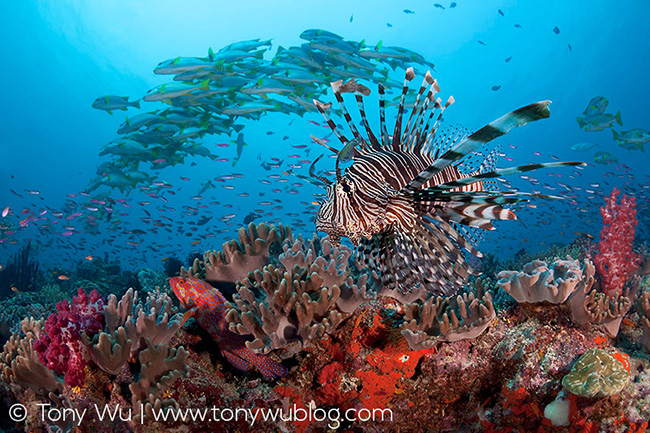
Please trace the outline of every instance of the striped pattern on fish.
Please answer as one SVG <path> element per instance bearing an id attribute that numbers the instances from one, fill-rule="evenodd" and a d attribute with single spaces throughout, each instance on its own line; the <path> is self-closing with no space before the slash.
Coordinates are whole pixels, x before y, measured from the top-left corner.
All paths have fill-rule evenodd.
<path id="1" fill-rule="evenodd" d="M 197 321 L 211 336 L 217 343 L 222 353 L 232 365 L 243 371 L 247 371 L 254 367 L 267 378 L 274 378 L 281 377 L 287 374 L 287 369 L 267 356 L 256 354 L 246 346 L 247 337 L 231 332 L 228 328 L 229 324 L 226 320 L 226 300 L 221 292 L 204 281 L 195 279 L 175 277 L 169 280 L 170 285 L 179 300 L 189 311 Z"/>
<path id="2" fill-rule="evenodd" d="M 469 274 L 474 272 L 467 264 L 463 250 L 475 256 L 482 256 L 467 238 L 472 236 L 464 226 L 490 230 L 494 228 L 491 221 L 516 219 L 515 214 L 502 206 L 526 200 L 530 197 L 558 198 L 539 194 L 501 192 L 486 181 L 502 176 L 540 169 L 584 165 L 579 162 L 558 162 L 494 169 L 498 154 L 495 150 L 486 154 L 475 152 L 489 142 L 526 123 L 550 117 L 549 101 L 543 101 L 523 107 L 503 116 L 469 136 L 463 129 L 439 130 L 442 114 L 455 100 L 450 96 L 444 105 L 436 95 L 441 89 L 428 71 L 425 75 L 405 125 L 405 101 L 410 81 L 416 76 L 410 67 L 406 73 L 392 137 L 387 134 L 385 107 L 385 88 L 379 83 L 380 136 L 376 137 L 367 121 L 364 100 L 371 90 L 353 80 L 332 83 L 332 89 L 353 137 L 348 140 L 327 113 L 332 103 L 313 102 L 343 146 L 341 152 L 329 146 L 324 146 L 338 155 L 335 169 L 336 181 L 330 182 L 322 176 L 313 176 L 328 190 L 316 216 L 316 229 L 328 233 L 335 242 L 346 236 L 355 246 L 358 257 L 372 268 L 381 272 L 382 284 L 389 289 L 400 288 L 404 293 L 419 287 L 435 293 L 449 295 L 462 286 Z M 354 93 L 366 137 L 361 135 L 344 103 L 343 93 Z M 342 174 L 339 165 L 352 158 L 352 165 Z M 481 164 L 472 170 L 470 160 L 477 161 Z M 310 174 L 316 173 L 311 165 Z"/>

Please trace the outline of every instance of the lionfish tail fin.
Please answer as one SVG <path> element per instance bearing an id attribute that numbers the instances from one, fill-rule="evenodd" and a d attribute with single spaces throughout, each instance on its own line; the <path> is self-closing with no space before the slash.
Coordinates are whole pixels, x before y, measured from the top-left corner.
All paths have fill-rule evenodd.
<path id="1" fill-rule="evenodd" d="M 510 113 L 505 115 L 480 129 L 463 140 L 440 156 L 428 167 L 419 174 L 401 190 L 404 191 L 415 191 L 434 176 L 445 168 L 487 143 L 507 133 L 513 128 L 524 125 L 530 122 L 549 117 L 551 112 L 548 107 L 551 102 L 547 100 L 535 103 L 518 109 Z"/>

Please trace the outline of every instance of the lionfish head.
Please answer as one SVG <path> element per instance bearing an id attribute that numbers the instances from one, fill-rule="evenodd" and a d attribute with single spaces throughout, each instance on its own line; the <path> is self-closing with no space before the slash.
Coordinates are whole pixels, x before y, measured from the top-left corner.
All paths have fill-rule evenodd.
<path id="1" fill-rule="evenodd" d="M 355 206 L 356 201 L 355 199 L 356 187 L 353 181 L 347 176 L 343 176 L 341 179 L 328 185 L 327 190 L 327 196 L 321 204 L 316 216 L 316 229 L 328 234 L 332 243 L 338 243 L 341 237 L 348 237 L 354 245 L 357 247 L 362 237 L 367 237 L 367 234 L 359 222 L 359 218 Z"/>

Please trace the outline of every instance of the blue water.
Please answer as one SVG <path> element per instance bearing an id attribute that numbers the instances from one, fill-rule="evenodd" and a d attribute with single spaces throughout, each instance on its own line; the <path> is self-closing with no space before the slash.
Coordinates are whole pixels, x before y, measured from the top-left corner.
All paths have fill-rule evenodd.
<path id="1" fill-rule="evenodd" d="M 304 42 L 298 37 L 304 29 L 320 28 L 339 34 L 347 40 L 404 47 L 417 52 L 436 65 L 434 74 L 440 84 L 444 101 L 451 94 L 457 102 L 445 113 L 445 121 L 475 130 L 511 110 L 541 100 L 552 99 L 551 118 L 522 127 L 497 140 L 507 160 L 500 158 L 499 167 L 554 160 L 551 156 L 590 163 L 583 170 L 565 169 L 530 173 L 541 182 L 536 187 L 514 175 L 508 179 L 514 187 L 554 194 L 572 194 L 559 184 L 596 190 L 594 194 L 576 191 L 572 201 L 533 201 L 537 208 L 517 207 L 518 220 L 500 223 L 479 246 L 504 258 L 523 248 L 536 252 L 554 243 L 570 243 L 581 231 L 597 236 L 602 224 L 598 208 L 614 186 L 637 197 L 640 236 L 647 238 L 650 230 L 648 154 L 617 147 L 610 128 L 597 132 L 584 132 L 576 122 L 592 97 L 603 94 L 609 101 L 607 112 L 621 111 L 623 126 L 615 125 L 615 130 L 650 129 L 647 105 L 650 96 L 647 75 L 650 65 L 650 27 L 648 2 L 533 1 L 459 1 L 455 8 L 423 1 L 235 2 L 156 0 L 118 3 L 80 1 L 4 2 L 0 9 L 4 23 L 0 26 L 3 96 L 0 119 L 0 210 L 10 206 L 8 220 L 15 224 L 34 213 L 39 219 L 0 239 L 0 265 L 30 240 L 43 266 L 68 265 L 89 256 L 108 254 L 127 267 L 161 266 L 162 257 L 221 247 L 223 240 L 231 238 L 249 212 L 260 208 L 264 215 L 257 220 L 289 224 L 305 234 L 313 233 L 314 196 L 320 190 L 293 177 L 285 183 L 262 184 L 258 181 L 287 169 L 264 171 L 260 162 L 300 152 L 290 146 L 308 144 L 311 159 L 323 152 L 308 137 L 328 132 L 308 121 L 324 123 L 317 111 L 300 116 L 272 113 L 257 121 L 243 120 L 246 145 L 236 166 L 195 156 L 177 167 L 146 171 L 174 186 L 165 203 L 136 189 L 127 194 L 101 186 L 88 197 L 79 195 L 96 175 L 97 166 L 109 159 L 97 156 L 105 144 L 118 137 L 116 130 L 126 117 L 165 106 L 142 101 L 142 110 L 116 111 L 111 116 L 90 106 L 99 95 L 118 95 L 138 99 L 152 87 L 170 81 L 172 77 L 152 74 L 158 62 L 179 56 L 205 57 L 210 47 L 216 50 L 233 42 L 257 38 L 273 40 L 265 59 L 271 59 L 278 46 L 297 46 Z M 116 204 L 111 222 L 93 220 L 94 213 L 81 207 L 93 198 L 126 199 L 126 207 Z M 236 153 L 233 135 L 206 136 L 202 142 L 215 154 L 232 160 Z M 199 201 L 193 199 L 204 180 L 234 173 L 244 175 L 225 182 L 232 190 L 219 183 Z M 600 150 L 613 154 L 620 164 L 595 165 L 594 152 Z M 366 105 L 371 119 L 376 119 L 376 85 L 367 84 L 374 90 Z M 582 153 L 569 150 L 572 145 L 581 142 L 599 143 L 599 147 Z M 193 215 L 183 214 L 183 206 L 206 206 Z M 390 78 L 402 82 L 404 71 L 397 68 Z M 318 169 L 333 169 L 333 160 L 324 159 Z M 74 234 L 65 237 L 63 226 L 75 226 Z M 300 181 L 299 195 L 286 192 Z M 195 225 L 202 217 L 213 217 L 206 225 Z M 83 214 L 72 220 L 63 219 L 75 211 Z M 74 201 L 78 208 L 66 207 L 66 199 Z M 144 230 L 146 235 L 132 235 L 132 229 Z M 170 226 L 154 227 L 155 219 Z M 64 218 L 52 217 L 55 212 L 64 212 Z M 278 199 L 271 206 L 258 203 Z M 305 163 L 299 173 L 308 175 Z M 392 126 L 394 112 L 387 117 Z M 248 191 L 249 198 L 236 195 Z"/>

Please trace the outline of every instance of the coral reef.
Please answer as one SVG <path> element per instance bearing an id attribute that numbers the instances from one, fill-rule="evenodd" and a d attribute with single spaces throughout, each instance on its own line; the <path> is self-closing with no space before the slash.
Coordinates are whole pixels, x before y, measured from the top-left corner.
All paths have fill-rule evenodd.
<path id="1" fill-rule="evenodd" d="M 361 262 L 351 262 L 351 249 L 325 239 L 284 236 L 283 240 L 255 246 L 253 238 L 269 240 L 277 235 L 253 233 L 249 225 L 236 245 L 231 261 L 212 265 L 245 268 L 264 256 L 264 265 L 240 278 L 232 298 L 213 287 L 221 282 L 173 278 L 174 293 L 195 318 L 181 328 L 182 319 L 168 295 L 158 289 L 143 295 L 132 288 L 121 296 L 111 295 L 106 300 L 79 290 L 71 305 L 65 300 L 46 322 L 26 319 L 5 345 L 0 358 L 0 394 L 8 406 L 17 401 L 27 407 L 27 420 L 19 426 L 28 431 L 61 430 L 143 432 L 168 431 L 202 432 L 211 429 L 226 431 L 420 431 L 433 427 L 435 431 L 640 432 L 647 428 L 650 417 L 650 359 L 646 353 L 650 329 L 650 292 L 644 289 L 635 300 L 636 314 L 629 310 L 642 283 L 640 271 L 628 277 L 619 292 L 603 293 L 595 267 L 585 255 L 579 260 L 555 255 L 563 248 L 553 248 L 538 255 L 555 259 L 521 266 L 522 271 L 502 271 L 498 284 L 484 277 L 469 280 L 473 283 L 454 296 L 410 299 L 382 289 L 379 276 L 367 273 Z M 261 414 L 275 413 L 274 421 L 258 417 L 254 425 L 242 418 L 209 423 L 199 415 L 181 420 L 174 415 L 213 407 L 250 409 Z M 44 420 L 34 402 L 50 404 L 52 408 L 91 412 L 80 427 L 70 420 Z M 94 406 L 133 413 L 131 418 L 95 417 Z M 295 419 L 300 410 L 334 415 Z M 192 298 L 177 290 L 181 285 L 197 286 Z M 18 293 L 21 305 L 39 299 Z M 349 409 L 360 416 L 354 421 L 342 417 Z M 69 360 L 63 373 L 53 358 Z M 56 349 L 39 354 L 38 343 Z M 206 273 L 199 262 L 193 276 Z M 364 422 L 363 414 L 381 415 Z M 64 343 L 75 350 L 63 351 Z"/>
<path id="2" fill-rule="evenodd" d="M 145 346 L 145 340 L 150 339 L 155 345 L 168 343 L 181 326 L 182 316 L 172 302 L 171 298 L 166 294 L 157 289 L 147 294 L 146 300 L 144 304 L 140 301 L 136 304 L 134 304 L 132 313 L 128 316 L 124 324 L 128 338 L 133 342 L 133 351 Z M 134 301 L 138 299 L 137 292 L 134 296 Z"/>
<path id="3" fill-rule="evenodd" d="M 637 224 L 636 213 L 636 202 L 634 196 L 629 197 L 624 193 L 619 204 L 616 197 L 621 193 L 615 187 L 610 195 L 605 198 L 606 205 L 601 207 L 600 211 L 603 218 L 603 228 L 600 235 L 601 239 L 598 245 L 598 253 L 594 257 L 594 262 L 600 276 L 601 287 L 606 294 L 622 291 L 624 285 L 631 273 L 637 269 L 641 261 L 641 256 L 633 251 L 633 243 Z"/>
<path id="4" fill-rule="evenodd" d="M 22 321 L 22 335 L 15 333 L 6 344 L 0 357 L 1 369 L 0 375 L 4 382 L 18 388 L 30 388 L 35 394 L 44 395 L 59 390 L 61 385 L 52 372 L 42 364 L 33 347 L 34 342 L 42 332 L 42 321 L 36 321 L 27 318 Z"/>
<path id="5" fill-rule="evenodd" d="M 280 224 L 277 228 L 272 225 L 251 223 L 245 228 L 240 228 L 238 234 L 239 239 L 224 243 L 221 251 L 208 251 L 204 253 L 203 262 L 195 259 L 190 269 L 181 268 L 180 277 L 198 278 L 215 283 L 221 282 L 233 283 L 246 277 L 248 273 L 261 268 L 270 263 L 270 250 L 273 244 L 281 244 L 286 240 L 291 239 L 291 229 Z"/>
<path id="6" fill-rule="evenodd" d="M 490 292 L 486 290 L 481 281 L 478 279 L 474 291 L 453 297 L 432 297 L 424 302 L 417 302 L 404 305 L 404 322 L 402 332 L 412 350 L 419 350 L 433 347 L 437 341 L 456 341 L 464 339 L 474 339 L 484 331 L 496 316 Z"/>
<path id="7" fill-rule="evenodd" d="M 50 315 L 43 325 L 44 330 L 34 344 L 34 349 L 38 352 L 40 361 L 49 369 L 65 376 L 65 383 L 71 386 L 79 386 L 83 384 L 85 377 L 85 368 L 88 364 L 88 360 L 85 356 L 85 348 L 82 344 L 81 333 L 84 332 L 89 335 L 94 335 L 104 328 L 103 308 L 104 304 L 99 294 L 95 290 L 88 295 L 83 289 L 79 289 L 78 294 L 73 298 L 72 303 L 61 301 L 57 305 L 58 312 Z"/>
<path id="8" fill-rule="evenodd" d="M 625 367 L 622 362 L 611 356 L 605 351 L 601 349 L 591 349 L 581 356 L 571 369 L 571 370 L 562 380 L 562 385 L 571 393 L 584 397 L 592 397 L 599 398 L 611 396 L 619 393 L 630 381 L 630 373 Z"/>
<path id="9" fill-rule="evenodd" d="M 331 333 L 343 320 L 341 313 L 333 308 L 340 295 L 341 291 L 337 285 L 324 286 L 325 279 L 317 272 L 319 268 L 315 263 L 309 269 L 295 265 L 290 273 L 280 268 L 269 265 L 248 275 L 238 287 L 233 299 L 233 306 L 229 309 L 227 316 L 231 331 L 244 335 L 253 334 L 254 340 L 246 345 L 251 349 L 265 354 L 273 350 L 282 349 L 280 356 L 284 358 L 293 356 L 308 342 L 322 337 L 326 332 Z"/>
<path id="10" fill-rule="evenodd" d="M 175 350 L 164 344 L 154 345 L 148 337 L 145 341 L 146 347 L 139 353 L 139 361 L 141 366 L 140 379 L 129 385 L 132 396 L 132 407 L 136 409 L 137 415 L 141 406 L 150 420 L 157 419 L 153 412 L 154 408 L 159 414 L 161 410 L 166 411 L 179 407 L 177 402 L 172 398 L 164 398 L 163 393 L 168 388 L 181 376 L 187 375 L 188 368 L 186 364 L 188 354 L 182 346 Z"/>
<path id="11" fill-rule="evenodd" d="M 636 310 L 639 316 L 643 331 L 643 345 L 646 350 L 650 352 L 650 292 L 645 290 L 640 293 L 636 300 L 635 305 Z"/>
<path id="12" fill-rule="evenodd" d="M 555 304 L 560 304 L 566 301 L 571 294 L 579 287 L 583 288 L 590 277 L 589 273 L 591 269 L 586 260 L 582 267 L 578 261 L 568 256 L 566 260 L 556 260 L 550 268 L 545 262 L 538 260 L 526 264 L 521 272 L 513 271 L 499 271 L 497 284 L 520 303 L 534 303 L 546 301 Z M 586 270 L 588 275 L 583 275 Z"/>

